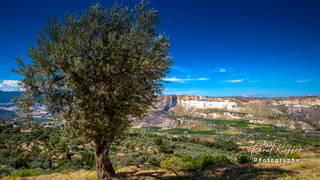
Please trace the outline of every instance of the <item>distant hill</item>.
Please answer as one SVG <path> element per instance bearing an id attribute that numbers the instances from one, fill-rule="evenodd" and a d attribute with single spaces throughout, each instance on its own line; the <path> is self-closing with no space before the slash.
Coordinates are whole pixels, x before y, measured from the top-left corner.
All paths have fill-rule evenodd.
<path id="1" fill-rule="evenodd" d="M 246 120 L 251 123 L 270 124 L 280 127 L 284 127 L 293 129 L 312 130 L 320 130 L 320 97 L 299 97 L 277 98 L 257 98 L 235 97 L 208 97 L 179 95 L 173 95 L 171 96 L 160 96 L 154 110 L 156 112 L 151 115 L 144 118 L 137 126 L 173 127 L 184 123 L 186 118 L 197 120 L 197 118 L 202 118 L 212 120 L 216 119 L 223 120 Z"/>
<path id="2" fill-rule="evenodd" d="M 8 103 L 12 102 L 12 99 L 21 95 L 21 92 L 17 91 L 9 91 L 11 92 L 4 91 L 0 91 L 0 103 Z"/>
<path id="3" fill-rule="evenodd" d="M 17 117 L 17 114 L 13 111 L 11 111 L 0 109 L 0 122 L 15 119 L 13 118 Z"/>

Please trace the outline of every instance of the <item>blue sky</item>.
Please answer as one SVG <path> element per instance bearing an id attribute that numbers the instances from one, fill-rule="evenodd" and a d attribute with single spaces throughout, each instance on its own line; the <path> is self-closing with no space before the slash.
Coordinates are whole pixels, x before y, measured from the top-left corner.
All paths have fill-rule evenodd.
<path id="1" fill-rule="evenodd" d="M 169 36 L 172 46 L 170 53 L 175 63 L 170 74 L 165 78 L 172 83 L 166 85 L 165 94 L 183 94 L 213 96 L 291 96 L 320 95 L 320 80 L 319 76 L 320 58 L 320 1 L 316 0 L 233 0 L 200 0 L 196 1 L 188 0 L 181 1 L 163 0 L 152 0 L 152 6 L 159 10 L 158 15 L 163 23 L 159 27 L 159 32 L 164 32 Z M 27 48 L 37 40 L 38 33 L 46 24 L 49 17 L 63 18 L 65 14 L 74 12 L 79 13 L 93 4 L 98 2 L 108 8 L 115 1 L 63 0 L 49 1 L 31 0 L 27 1 L 7 0 L 0 0 L 0 90 L 14 90 L 18 88 L 16 84 L 21 78 L 9 70 L 16 67 L 14 57 L 19 56 L 28 62 Z M 130 0 L 129 5 L 133 5 L 134 1 Z M 123 0 L 119 2 L 127 2 Z"/>

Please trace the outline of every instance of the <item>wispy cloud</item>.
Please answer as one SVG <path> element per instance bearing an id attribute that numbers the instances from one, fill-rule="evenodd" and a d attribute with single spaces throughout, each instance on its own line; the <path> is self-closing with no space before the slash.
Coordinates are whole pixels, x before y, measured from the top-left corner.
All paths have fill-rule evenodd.
<path id="1" fill-rule="evenodd" d="M 178 78 L 172 77 L 170 78 L 166 78 L 162 79 L 165 81 L 174 82 L 180 83 L 184 83 L 192 81 L 202 81 L 211 80 L 208 78 L 203 78 L 205 77 L 197 78 Z"/>
<path id="2" fill-rule="evenodd" d="M 244 79 L 236 79 L 234 80 L 226 80 L 223 82 L 234 83 L 239 83 L 244 81 Z"/>
<path id="3" fill-rule="evenodd" d="M 171 69 L 177 71 L 184 73 L 190 72 L 192 70 L 189 69 L 176 66 L 172 66 Z"/>
<path id="4" fill-rule="evenodd" d="M 5 91 L 18 91 L 20 88 L 19 84 L 18 86 L 19 81 L 15 80 L 3 80 L 0 84 L 0 90 Z"/>
<path id="5" fill-rule="evenodd" d="M 312 81 L 312 79 L 305 79 L 301 80 L 297 80 L 296 83 L 303 83 Z"/>
<path id="6" fill-rule="evenodd" d="M 225 68 L 220 68 L 219 67 L 218 72 L 223 73 L 227 71 Z"/>

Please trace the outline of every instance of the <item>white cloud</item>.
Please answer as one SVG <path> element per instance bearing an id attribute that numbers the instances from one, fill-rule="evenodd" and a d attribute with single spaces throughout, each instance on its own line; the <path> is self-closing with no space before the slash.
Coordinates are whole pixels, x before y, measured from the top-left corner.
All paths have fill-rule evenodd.
<path id="1" fill-rule="evenodd" d="M 222 73 L 228 71 L 224 68 L 219 68 L 218 72 Z"/>
<path id="2" fill-rule="evenodd" d="M 296 83 L 302 83 L 311 81 L 313 79 L 306 79 L 302 80 L 297 80 Z"/>
<path id="3" fill-rule="evenodd" d="M 173 77 L 169 78 L 165 78 L 162 80 L 166 81 L 173 82 L 181 83 L 184 83 L 192 81 L 205 81 L 210 79 L 208 78 L 202 78 L 204 77 L 198 78 L 188 78 L 182 79 L 184 78 L 178 78 Z"/>
<path id="4" fill-rule="evenodd" d="M 223 82 L 235 83 L 239 83 L 244 81 L 244 79 L 237 79 L 233 80 L 227 80 Z"/>
<path id="5" fill-rule="evenodd" d="M 3 80 L 0 84 L 0 90 L 5 91 L 18 91 L 20 88 L 19 84 L 18 86 L 19 81 L 15 80 Z"/>

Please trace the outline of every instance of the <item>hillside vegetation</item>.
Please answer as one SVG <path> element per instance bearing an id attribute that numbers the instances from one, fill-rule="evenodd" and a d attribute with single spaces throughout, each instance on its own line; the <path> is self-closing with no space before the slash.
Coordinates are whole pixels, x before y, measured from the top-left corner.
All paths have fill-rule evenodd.
<path id="1" fill-rule="evenodd" d="M 320 164 L 319 154 L 320 150 L 319 133 L 313 132 L 303 132 L 281 129 L 268 125 L 264 126 L 243 121 L 232 123 L 232 121 L 208 120 L 207 124 L 191 128 L 191 129 L 179 127 L 170 128 L 148 127 L 129 130 L 127 137 L 123 141 L 115 143 L 111 149 L 111 158 L 120 179 L 128 178 L 145 179 L 185 177 L 203 179 L 208 178 L 227 179 L 237 175 L 243 179 L 247 178 L 255 179 L 254 173 L 263 178 L 272 178 L 288 179 L 298 174 L 310 179 L 320 175 L 316 173 Z M 0 170 L 1 176 L 6 179 L 21 177 L 32 177 L 32 179 L 71 179 L 77 177 L 77 179 L 96 179 L 93 171 L 95 167 L 92 144 L 78 138 L 72 138 L 62 127 L 45 127 L 38 123 L 27 123 L 18 127 L 1 124 Z M 260 140 L 271 142 L 275 141 L 300 147 L 304 149 L 303 154 L 291 154 L 287 155 L 273 154 L 272 158 L 300 158 L 302 162 L 297 164 L 283 163 L 279 164 L 253 163 L 253 157 L 245 148 Z M 261 153 L 258 157 L 270 157 L 270 155 Z M 206 119 L 196 119 L 204 123 Z M 213 128 L 210 123 L 217 124 Z M 252 125 L 256 128 L 248 128 Z"/>
<path id="2" fill-rule="evenodd" d="M 281 127 L 267 121 L 262 121 L 243 118 L 235 119 L 228 117 L 213 118 L 212 114 L 230 113 L 232 110 L 217 108 L 196 108 L 177 105 L 179 100 L 175 102 L 166 95 L 167 100 L 158 101 L 157 108 L 152 111 L 150 115 L 141 121 L 134 123 L 132 128 L 127 132 L 127 137 L 112 144 L 110 156 L 117 173 L 118 179 L 260 179 L 316 179 L 320 177 L 320 132 L 315 130 L 309 131 L 297 128 Z M 32 120 L 22 121 L 13 120 L 9 115 L 18 113 L 12 104 L 2 104 L 4 121 L 0 123 L 0 176 L 4 179 L 96 179 L 94 153 L 93 144 L 81 138 L 72 136 L 64 126 L 62 122 L 38 116 Z M 249 148 L 258 142 L 274 143 L 288 145 L 303 149 L 303 153 L 275 154 L 262 153 L 251 154 Z M 248 104 L 257 116 L 264 117 L 268 115 L 274 106 L 288 109 L 288 106 L 279 106 L 275 104 L 268 106 L 260 102 Z M 300 163 L 268 163 L 254 162 L 254 157 L 267 158 L 291 158 L 300 159 Z M 246 103 L 252 100 L 243 98 L 237 106 L 241 108 L 247 107 L 242 102 Z M 280 117 L 290 119 L 286 116 L 277 116 L 282 113 L 278 112 L 273 116 L 275 121 Z M 244 112 L 231 115 L 248 116 Z M 217 102 L 218 100 L 209 98 L 208 101 Z M 230 99 L 222 98 L 223 102 Z M 276 99 L 282 102 L 288 100 Z M 316 104 L 313 108 L 317 108 Z"/>

